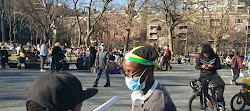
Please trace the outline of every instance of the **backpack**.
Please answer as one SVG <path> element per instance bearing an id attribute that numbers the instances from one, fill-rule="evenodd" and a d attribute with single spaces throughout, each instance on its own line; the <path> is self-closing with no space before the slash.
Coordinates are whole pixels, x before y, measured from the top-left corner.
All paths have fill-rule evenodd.
<path id="1" fill-rule="evenodd" d="M 236 56 L 235 58 L 232 62 L 231 67 L 233 69 L 237 69 L 238 67 L 237 60 L 238 58 Z"/>

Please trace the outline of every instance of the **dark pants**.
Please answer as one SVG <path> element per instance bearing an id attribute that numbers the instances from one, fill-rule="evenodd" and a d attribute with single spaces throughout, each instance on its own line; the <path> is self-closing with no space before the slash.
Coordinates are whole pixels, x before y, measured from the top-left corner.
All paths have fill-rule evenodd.
<path id="1" fill-rule="evenodd" d="M 41 61 L 40 68 L 43 69 L 44 69 L 45 60 L 47 59 L 47 56 L 41 56 Z"/>
<path id="2" fill-rule="evenodd" d="M 21 63 L 24 63 L 25 65 L 26 61 L 25 59 L 27 58 L 19 57 L 18 60 L 18 68 L 21 69 Z"/>
<path id="3" fill-rule="evenodd" d="M 5 63 L 9 62 L 8 61 L 8 58 L 6 57 L 0 57 L 0 64 L 2 68 L 5 68 Z"/>
<path id="4" fill-rule="evenodd" d="M 218 74 L 214 74 L 212 75 L 208 75 L 204 76 L 201 78 L 202 88 L 203 92 L 207 94 L 208 92 L 208 84 L 207 80 L 211 81 L 212 82 L 218 87 L 217 90 L 218 91 L 217 96 L 217 102 L 222 102 L 223 100 L 223 96 L 225 85 L 225 83 L 224 82 Z"/>
<path id="5" fill-rule="evenodd" d="M 97 72 L 96 79 L 94 83 L 96 85 L 97 85 L 103 71 L 105 73 L 106 77 L 106 85 L 110 85 L 110 80 L 108 70 L 102 69 L 98 69 Z"/>
<path id="6" fill-rule="evenodd" d="M 232 81 L 236 82 L 236 81 L 238 78 L 240 73 L 240 69 L 232 69 L 233 71 L 233 80 Z"/>
<path id="7" fill-rule="evenodd" d="M 165 62 L 166 66 L 166 70 L 168 70 L 168 66 L 169 66 L 171 70 L 172 68 L 170 64 L 170 59 L 166 59 L 166 64 Z"/>
<path id="8" fill-rule="evenodd" d="M 58 73 L 58 70 L 60 70 L 60 62 L 59 64 L 60 60 L 58 57 L 53 57 L 52 60 L 52 67 L 51 67 L 53 72 L 55 69 Z"/>

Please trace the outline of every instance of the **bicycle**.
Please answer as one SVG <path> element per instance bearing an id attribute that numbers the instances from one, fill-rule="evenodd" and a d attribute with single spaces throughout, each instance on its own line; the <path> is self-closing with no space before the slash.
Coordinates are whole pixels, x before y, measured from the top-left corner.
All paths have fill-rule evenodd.
<path id="1" fill-rule="evenodd" d="M 209 89 L 212 96 L 203 92 L 202 87 L 202 82 L 201 84 L 200 80 L 195 79 L 195 80 L 190 81 L 190 84 L 192 92 L 194 93 L 189 100 L 188 106 L 189 110 L 190 111 L 218 111 L 222 110 L 224 111 L 226 110 L 225 105 L 224 99 L 222 103 L 223 104 L 222 109 L 219 109 L 219 108 L 216 101 L 215 102 L 215 98 L 217 98 L 217 86 L 211 82 L 209 80 L 208 83 L 209 83 L 208 88 Z"/>
<path id="2" fill-rule="evenodd" d="M 231 100 L 231 109 L 234 111 L 241 111 L 245 108 L 245 104 L 246 105 L 250 106 L 250 86 L 249 86 L 246 84 L 240 84 L 243 85 L 242 88 L 238 94 L 234 95 L 232 99 Z"/>

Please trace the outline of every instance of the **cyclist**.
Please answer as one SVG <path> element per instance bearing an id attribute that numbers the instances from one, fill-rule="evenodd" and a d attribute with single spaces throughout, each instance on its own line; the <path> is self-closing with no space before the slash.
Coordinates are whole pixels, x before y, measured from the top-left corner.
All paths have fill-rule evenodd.
<path id="1" fill-rule="evenodd" d="M 223 96 L 225 84 L 224 82 L 219 75 L 218 76 L 217 70 L 222 68 L 222 66 L 220 62 L 220 60 L 217 54 L 215 54 L 213 50 L 209 44 L 204 44 L 202 47 L 202 52 L 196 62 L 196 64 L 195 68 L 198 70 L 200 70 L 200 80 L 202 84 L 202 88 L 203 92 L 207 94 L 208 92 L 208 80 L 212 82 L 218 87 L 217 100 L 218 107 L 223 107 L 222 100 L 223 102 Z"/>

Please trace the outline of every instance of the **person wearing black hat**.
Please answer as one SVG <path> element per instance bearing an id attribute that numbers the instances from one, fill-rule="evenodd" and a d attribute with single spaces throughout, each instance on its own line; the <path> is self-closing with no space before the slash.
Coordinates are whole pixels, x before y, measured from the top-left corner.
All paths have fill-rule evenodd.
<path id="1" fill-rule="evenodd" d="M 124 71 L 120 72 L 123 73 L 125 77 L 125 82 L 128 88 L 134 92 L 131 94 L 132 104 L 132 109 L 133 111 L 136 107 L 139 111 L 176 111 L 176 108 L 168 92 L 165 88 L 165 87 L 158 83 L 154 76 L 154 66 L 156 65 L 155 61 L 158 55 L 157 54 L 156 50 L 150 46 L 141 46 L 133 49 L 128 53 L 125 56 L 125 60 L 123 65 Z"/>
<path id="2" fill-rule="evenodd" d="M 41 76 L 34 81 L 30 89 L 26 99 L 26 107 L 27 111 L 79 111 L 81 110 L 82 102 L 87 99 L 97 94 L 98 90 L 96 89 L 91 89 L 83 90 L 80 82 L 76 77 L 71 74 L 64 72 L 62 73 L 48 74 Z"/>

